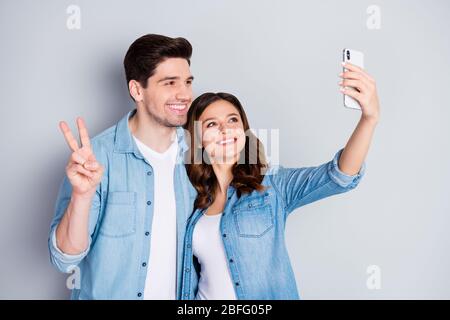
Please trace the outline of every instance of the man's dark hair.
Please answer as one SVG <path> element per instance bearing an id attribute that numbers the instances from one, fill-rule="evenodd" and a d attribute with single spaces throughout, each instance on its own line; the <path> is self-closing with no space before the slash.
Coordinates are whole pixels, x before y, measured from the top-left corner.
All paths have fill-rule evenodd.
<path id="1" fill-rule="evenodd" d="M 172 38 L 165 36 L 154 34 L 148 34 L 139 38 L 132 43 L 127 52 L 124 59 L 124 64 L 127 86 L 130 80 L 137 80 L 145 89 L 147 86 L 147 79 L 153 75 L 158 64 L 169 58 L 182 58 L 186 59 L 189 65 L 192 52 L 192 47 L 188 40 L 180 37 L 176 38 Z"/>

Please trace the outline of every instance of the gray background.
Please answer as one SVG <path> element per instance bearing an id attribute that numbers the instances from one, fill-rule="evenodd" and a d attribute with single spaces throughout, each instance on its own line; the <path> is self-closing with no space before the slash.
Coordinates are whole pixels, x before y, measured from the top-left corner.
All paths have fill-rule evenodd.
<path id="1" fill-rule="evenodd" d="M 201 0 L 179 1 L 2 1 L 0 5 L 0 113 L 1 180 L 0 241 L 0 299 L 65 299 L 70 295 L 65 286 L 66 275 L 60 274 L 50 265 L 47 247 L 47 235 L 57 191 L 70 153 L 58 128 L 58 120 L 68 120 L 74 129 L 75 116 L 85 117 L 92 136 L 112 125 L 133 106 L 127 93 L 122 64 L 124 54 L 133 40 L 147 32 L 186 37 L 193 45 L 192 71 L 196 78 L 194 86 L 196 96 L 205 91 L 228 91 L 237 95 L 246 109 L 253 128 L 280 128 L 280 163 L 289 166 L 311 166 L 329 161 L 337 150 L 345 145 L 360 117 L 360 112 L 344 108 L 337 84 L 342 47 L 364 50 L 367 71 L 376 78 L 381 102 L 381 116 L 367 160 L 367 172 L 359 187 L 351 192 L 322 200 L 299 209 L 288 219 L 287 242 L 302 299 L 415 299 L 450 299 L 449 217 L 450 209 L 449 191 L 450 83 L 450 6 L 448 1 L 213 1 Z M 368 30 L 366 8 L 373 3 L 381 8 L 381 30 Z M 66 9 L 72 3 L 81 8 L 81 30 L 68 30 Z M 369 290 L 366 285 L 370 264 L 381 268 L 381 290 Z"/>

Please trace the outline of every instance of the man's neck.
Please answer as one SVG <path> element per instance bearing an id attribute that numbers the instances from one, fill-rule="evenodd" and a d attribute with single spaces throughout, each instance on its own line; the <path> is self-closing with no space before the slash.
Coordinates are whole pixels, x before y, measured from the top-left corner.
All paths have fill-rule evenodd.
<path id="1" fill-rule="evenodd" d="M 176 129 L 175 127 L 169 127 L 162 125 L 157 122 L 149 115 L 142 112 L 140 114 L 139 109 L 132 118 L 128 122 L 131 133 L 139 140 L 146 145 L 156 152 L 161 153 L 165 152 L 170 146 L 173 142 L 173 137 L 175 133 Z"/>

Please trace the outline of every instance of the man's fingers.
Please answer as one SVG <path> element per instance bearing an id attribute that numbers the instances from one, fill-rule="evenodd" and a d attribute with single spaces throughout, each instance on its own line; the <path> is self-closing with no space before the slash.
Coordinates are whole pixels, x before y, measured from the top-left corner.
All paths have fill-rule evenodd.
<path id="1" fill-rule="evenodd" d="M 75 152 L 75 150 L 76 152 L 79 148 L 78 144 L 76 140 L 73 136 L 69 127 L 65 121 L 61 121 L 59 124 L 59 126 L 70 149 Z"/>
<path id="2" fill-rule="evenodd" d="M 86 147 L 89 148 L 91 147 L 90 140 L 86 126 L 83 119 L 80 117 L 78 117 L 77 120 L 77 124 L 80 138 L 82 147 Z"/>
<path id="3" fill-rule="evenodd" d="M 87 161 L 83 156 L 76 152 L 73 152 L 71 156 L 71 161 L 77 164 L 84 165 L 86 162 Z"/>
<path id="4" fill-rule="evenodd" d="M 94 162 L 96 162 L 97 161 L 94 153 L 92 153 L 94 152 L 90 153 L 87 159 L 88 160 Z"/>
<path id="5" fill-rule="evenodd" d="M 98 162 L 87 161 L 84 165 L 84 166 L 86 169 L 94 171 L 98 169 L 101 166 L 98 163 Z"/>
<path id="6" fill-rule="evenodd" d="M 69 172 L 73 174 L 78 173 L 82 174 L 90 178 L 92 178 L 94 177 L 94 173 L 84 168 L 82 165 L 78 164 L 72 164 L 68 169 Z"/>

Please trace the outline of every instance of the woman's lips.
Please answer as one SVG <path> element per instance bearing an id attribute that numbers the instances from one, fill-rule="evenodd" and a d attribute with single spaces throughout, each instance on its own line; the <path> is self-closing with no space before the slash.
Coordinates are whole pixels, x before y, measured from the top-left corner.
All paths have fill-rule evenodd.
<path id="1" fill-rule="evenodd" d="M 230 138 L 228 139 L 224 139 L 217 142 L 215 142 L 219 145 L 227 145 L 234 144 L 237 140 L 237 138 Z"/>

